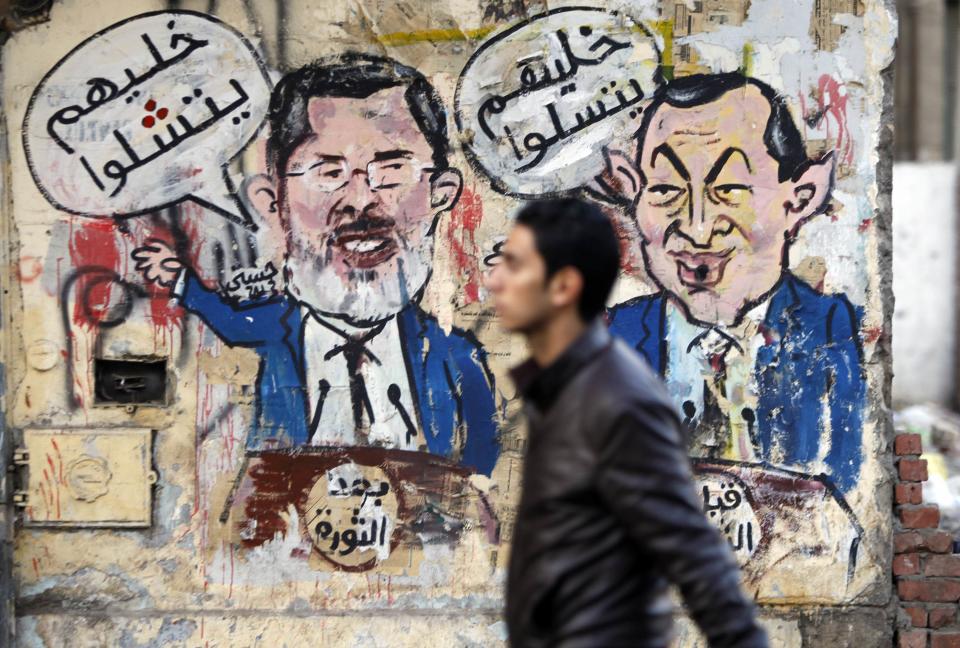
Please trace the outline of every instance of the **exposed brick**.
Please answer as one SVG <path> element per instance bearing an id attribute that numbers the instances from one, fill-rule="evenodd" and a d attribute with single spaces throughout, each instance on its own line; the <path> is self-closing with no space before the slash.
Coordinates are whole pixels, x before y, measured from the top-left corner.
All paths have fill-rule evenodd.
<path id="1" fill-rule="evenodd" d="M 934 607 L 929 610 L 928 621 L 930 627 L 937 629 L 952 625 L 956 622 L 957 614 L 957 606 L 949 606 L 939 607 Z"/>
<path id="2" fill-rule="evenodd" d="M 928 614 L 926 609 L 920 607 L 906 606 L 904 610 L 911 620 L 911 626 L 918 628 L 922 628 L 927 626 L 928 618 Z"/>
<path id="3" fill-rule="evenodd" d="M 899 456 L 906 455 L 920 455 L 922 451 L 921 435 L 917 434 L 905 434 L 896 435 L 894 444 L 895 454 Z"/>
<path id="4" fill-rule="evenodd" d="M 936 633 L 931 633 L 931 648 L 960 648 L 960 632 L 954 632 Z"/>
<path id="5" fill-rule="evenodd" d="M 912 481 L 917 482 L 928 480 L 927 464 L 926 460 L 918 459 L 908 459 L 904 458 L 899 460 L 898 470 L 900 479 L 904 481 Z"/>
<path id="6" fill-rule="evenodd" d="M 920 573 L 920 559 L 918 553 L 907 553 L 894 556 L 893 563 L 893 572 L 895 576 L 914 575 Z M 926 624 L 920 624 L 921 626 Z"/>
<path id="7" fill-rule="evenodd" d="M 952 554 L 930 556 L 926 561 L 924 567 L 924 575 L 931 576 L 960 577 L 960 555 Z"/>
<path id="8" fill-rule="evenodd" d="M 931 530 L 929 531 L 921 531 L 920 534 L 924 539 L 922 543 L 922 548 L 927 551 L 940 554 L 948 553 L 952 553 L 954 539 L 950 533 L 940 530 Z"/>
<path id="9" fill-rule="evenodd" d="M 896 484 L 895 489 L 896 504 L 922 504 L 923 500 L 923 496 L 922 483 L 905 482 Z"/>
<path id="10" fill-rule="evenodd" d="M 915 531 L 895 532 L 893 538 L 894 552 L 898 553 L 914 552 L 920 549 L 923 544 L 924 539 L 920 534 Z"/>
<path id="11" fill-rule="evenodd" d="M 921 579 L 902 579 L 897 584 L 898 592 L 901 600 L 910 601 L 939 602 L 954 602 L 960 599 L 960 580 L 954 580 L 935 578 L 925 578 Z"/>
<path id="12" fill-rule="evenodd" d="M 927 648 L 927 630 L 909 630 L 898 632 L 898 648 Z"/>
<path id="13" fill-rule="evenodd" d="M 938 506 L 934 505 L 907 505 L 899 507 L 898 513 L 901 523 L 904 528 L 920 529 L 935 528 L 939 525 L 940 519 L 940 512 Z"/>
<path id="14" fill-rule="evenodd" d="M 906 553 L 920 551 L 927 551 L 940 554 L 952 552 L 953 538 L 948 532 L 934 529 L 898 532 L 894 534 L 894 553 Z"/>

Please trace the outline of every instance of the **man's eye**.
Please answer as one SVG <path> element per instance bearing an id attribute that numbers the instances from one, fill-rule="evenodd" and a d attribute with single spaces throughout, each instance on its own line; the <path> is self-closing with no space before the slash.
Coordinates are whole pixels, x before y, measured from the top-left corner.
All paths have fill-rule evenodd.
<path id="1" fill-rule="evenodd" d="M 674 192 L 679 192 L 681 189 L 677 186 L 665 184 L 658 184 L 650 187 L 649 192 L 663 196 L 668 195 Z"/>
<path id="2" fill-rule="evenodd" d="M 646 191 L 649 204 L 656 207 L 662 206 L 666 206 L 676 201 L 684 192 L 683 188 L 674 185 L 664 184 L 657 184 L 649 187 Z"/>
<path id="3" fill-rule="evenodd" d="M 321 170 L 321 176 L 329 178 L 338 178 L 342 176 L 343 170 L 339 168 L 335 168 L 333 169 Z"/>
<path id="4" fill-rule="evenodd" d="M 742 200 L 749 193 L 751 193 L 751 187 L 739 184 L 726 184 L 722 185 L 719 185 L 714 188 L 714 192 L 721 200 L 734 201 Z"/>

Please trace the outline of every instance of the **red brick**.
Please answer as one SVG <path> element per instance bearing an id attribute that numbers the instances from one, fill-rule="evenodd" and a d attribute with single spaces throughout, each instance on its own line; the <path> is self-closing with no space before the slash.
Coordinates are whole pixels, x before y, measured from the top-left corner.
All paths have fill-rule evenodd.
<path id="1" fill-rule="evenodd" d="M 938 506 L 934 505 L 907 505 L 899 507 L 898 515 L 904 528 L 920 529 L 929 528 L 935 528 L 939 525 L 940 519 L 940 514 Z"/>
<path id="2" fill-rule="evenodd" d="M 893 572 L 895 576 L 914 575 L 920 573 L 920 559 L 918 553 L 907 553 L 894 556 L 893 563 Z"/>
<path id="3" fill-rule="evenodd" d="M 927 648 L 927 630 L 909 630 L 898 632 L 898 648 Z"/>
<path id="4" fill-rule="evenodd" d="M 895 438 L 894 450 L 896 455 L 900 456 L 905 455 L 920 455 L 922 451 L 921 435 L 917 434 L 898 434 Z"/>
<path id="5" fill-rule="evenodd" d="M 934 529 L 898 532 L 894 534 L 894 553 L 906 553 L 918 551 L 927 551 L 940 554 L 952 552 L 953 538 L 948 532 Z"/>
<path id="6" fill-rule="evenodd" d="M 927 626 L 928 614 L 926 609 L 919 607 L 908 606 L 903 608 L 906 614 L 910 617 L 912 627 L 922 628 Z"/>
<path id="7" fill-rule="evenodd" d="M 946 555 L 940 555 L 930 556 L 927 560 L 924 567 L 924 575 L 931 576 L 960 577 L 960 554 L 948 554 Z"/>
<path id="8" fill-rule="evenodd" d="M 952 631 L 953 632 L 935 633 L 931 633 L 931 648 L 960 648 L 960 632 Z"/>
<path id="9" fill-rule="evenodd" d="M 900 479 L 904 481 L 910 481 L 917 482 L 928 480 L 927 464 L 926 460 L 918 459 L 904 459 L 899 460 L 898 470 Z"/>
<path id="10" fill-rule="evenodd" d="M 957 614 L 957 606 L 949 606 L 947 607 L 934 607 L 929 610 L 929 627 L 937 629 L 947 626 L 952 625 L 956 622 Z"/>
<path id="11" fill-rule="evenodd" d="M 954 602 L 960 599 L 960 580 L 953 580 L 933 578 L 926 578 L 922 579 L 901 580 L 896 584 L 900 598 L 905 601 L 942 602 Z"/>
<path id="12" fill-rule="evenodd" d="M 894 532 L 893 542 L 894 548 L 894 553 L 898 553 L 914 552 L 920 549 L 923 545 L 923 537 L 915 531 Z"/>
<path id="13" fill-rule="evenodd" d="M 922 504 L 923 500 L 923 496 L 922 483 L 905 482 L 896 484 L 895 489 L 896 504 Z"/>

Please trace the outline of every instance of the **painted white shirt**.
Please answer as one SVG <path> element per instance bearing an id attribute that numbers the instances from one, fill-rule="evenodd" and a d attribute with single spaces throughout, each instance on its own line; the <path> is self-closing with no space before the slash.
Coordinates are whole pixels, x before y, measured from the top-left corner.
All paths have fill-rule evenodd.
<path id="1" fill-rule="evenodd" d="M 748 461 L 757 460 L 749 434 L 755 422 L 758 395 L 754 371 L 758 351 L 765 342 L 760 327 L 769 307 L 769 300 L 762 302 L 747 312 L 741 323 L 735 327 L 720 325 L 704 326 L 688 321 L 680 308 L 668 299 L 666 309 L 667 360 L 665 380 L 683 419 L 688 418 L 691 404 L 694 413 L 689 422 L 695 427 L 704 410 L 704 390 L 711 390 L 727 422 L 729 433 L 728 446 L 720 449 L 720 457 Z M 710 363 L 710 354 L 722 354 L 726 369 L 722 392 L 720 391 L 715 371 Z M 748 419 L 753 415 L 753 425 Z"/>
<path id="2" fill-rule="evenodd" d="M 363 426 L 358 430 L 355 425 L 346 356 L 335 350 L 345 342 L 347 335 L 361 336 L 370 330 L 352 327 L 341 321 L 322 319 L 301 305 L 304 324 L 304 347 L 311 427 L 310 445 L 368 445 L 415 451 L 421 438 L 408 371 L 396 318 L 389 320 L 380 332 L 363 344 L 368 351 L 360 367 L 373 415 L 372 423 L 365 408 Z M 396 385 L 399 391 L 399 408 L 388 396 L 391 385 Z M 401 406 L 416 434 L 409 434 Z M 329 385 L 326 395 L 321 398 L 321 380 Z"/>

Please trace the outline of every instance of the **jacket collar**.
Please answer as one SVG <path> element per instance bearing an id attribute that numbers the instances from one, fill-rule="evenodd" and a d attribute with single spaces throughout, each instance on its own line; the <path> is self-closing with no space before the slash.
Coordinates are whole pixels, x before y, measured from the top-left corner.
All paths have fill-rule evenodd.
<path id="1" fill-rule="evenodd" d="M 612 338 L 602 320 L 599 318 L 588 326 L 587 330 L 568 347 L 556 361 L 542 369 L 532 358 L 511 370 L 511 376 L 526 401 L 535 405 L 539 410 L 544 411 L 550 407 L 560 392 L 581 369 L 611 344 Z"/>

